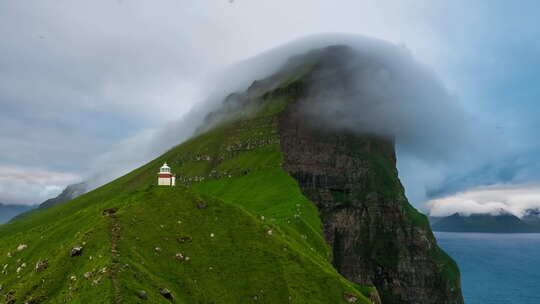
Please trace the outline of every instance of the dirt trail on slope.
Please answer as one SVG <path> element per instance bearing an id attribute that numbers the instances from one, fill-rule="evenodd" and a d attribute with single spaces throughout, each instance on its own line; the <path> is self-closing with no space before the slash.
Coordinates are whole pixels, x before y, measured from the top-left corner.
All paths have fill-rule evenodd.
<path id="1" fill-rule="evenodd" d="M 113 304 L 119 304 L 123 303 L 123 300 L 120 286 L 118 276 L 121 266 L 119 260 L 120 255 L 118 249 L 118 245 L 120 238 L 120 226 L 117 215 L 112 214 L 114 215 L 110 215 L 110 227 L 111 245 L 112 263 L 110 271 L 110 278 L 112 282 L 113 290 Z"/>

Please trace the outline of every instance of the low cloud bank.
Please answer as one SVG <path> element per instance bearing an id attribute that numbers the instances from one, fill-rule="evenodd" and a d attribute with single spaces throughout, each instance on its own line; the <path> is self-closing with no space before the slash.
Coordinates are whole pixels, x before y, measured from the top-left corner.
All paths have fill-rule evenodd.
<path id="1" fill-rule="evenodd" d="M 394 138 L 403 153 L 410 154 L 424 161 L 437 162 L 460 158 L 466 155 L 465 150 L 476 149 L 471 136 L 473 132 L 472 121 L 461 107 L 457 98 L 449 92 L 434 72 L 414 59 L 406 48 L 378 40 L 363 38 L 346 42 L 347 47 L 334 47 L 329 49 L 330 56 L 326 56 L 322 63 L 323 68 L 317 70 L 308 97 L 312 102 L 307 110 L 310 119 L 331 128 L 344 129 L 363 134 L 372 134 Z"/>
<path id="2" fill-rule="evenodd" d="M 79 177 L 73 174 L 64 173 L 32 168 L 33 169 L 14 167 L 0 167 L 0 192 L 2 201 L 1 203 L 10 204 L 33 205 L 38 204 L 50 198 L 55 196 L 61 192 L 66 184 L 70 184 L 79 181 Z"/>
<path id="3" fill-rule="evenodd" d="M 457 213 L 467 216 L 474 214 L 490 214 L 495 215 L 503 213 L 509 213 L 522 218 L 528 210 L 540 208 L 540 184 L 507 185 L 503 184 L 489 186 L 476 188 L 449 196 L 429 201 L 427 205 L 429 211 L 429 215 L 438 217 L 451 215 Z"/>
<path id="4" fill-rule="evenodd" d="M 322 122 L 331 127 L 348 129 L 362 133 L 370 133 L 395 136 L 402 150 L 426 161 L 436 161 L 453 156 L 468 140 L 468 118 L 460 108 L 455 97 L 449 93 L 433 72 L 415 60 L 406 48 L 381 40 L 354 35 L 336 34 L 326 34 L 307 37 L 265 52 L 260 55 L 237 64 L 217 75 L 204 80 L 201 91 L 208 91 L 208 97 L 198 102 L 190 112 L 177 121 L 172 122 L 160 130 L 147 130 L 120 143 L 109 152 L 98 158 L 89 177 L 96 186 L 139 166 L 192 136 L 195 130 L 203 124 L 204 118 L 208 113 L 218 109 L 228 93 L 245 91 L 253 81 L 265 78 L 277 72 L 294 56 L 293 63 L 298 64 L 312 57 L 303 55 L 310 51 L 335 46 L 347 46 L 329 50 L 323 66 L 315 76 L 313 89 L 309 93 L 313 106 L 308 113 L 313 121 Z M 467 143 L 470 150 L 472 144 Z"/>
<path id="5" fill-rule="evenodd" d="M 319 50 L 332 46 L 342 46 L 329 51 L 330 56 L 325 56 L 324 66 L 314 75 L 314 85 L 307 98 L 314 99 L 307 114 L 311 120 L 332 127 L 351 130 L 363 134 L 368 133 L 395 137 L 400 153 L 405 161 L 411 156 L 424 167 L 445 169 L 444 163 L 458 159 L 465 159 L 481 149 L 472 140 L 471 121 L 466 113 L 462 110 L 456 97 L 447 90 L 443 84 L 431 70 L 414 59 L 408 49 L 385 41 L 356 35 L 326 34 L 307 37 L 267 51 L 258 56 L 241 62 L 203 81 L 199 91 L 208 93 L 207 97 L 194 103 L 194 108 L 180 119 L 169 123 L 165 128 L 158 130 L 146 130 L 121 142 L 94 162 L 92 171 L 86 176 L 95 187 L 138 167 L 192 136 L 197 128 L 201 126 L 207 114 L 219 108 L 229 93 L 245 91 L 253 81 L 263 79 L 277 72 L 286 64 L 299 64 L 312 57 L 303 55 L 312 50 Z"/>

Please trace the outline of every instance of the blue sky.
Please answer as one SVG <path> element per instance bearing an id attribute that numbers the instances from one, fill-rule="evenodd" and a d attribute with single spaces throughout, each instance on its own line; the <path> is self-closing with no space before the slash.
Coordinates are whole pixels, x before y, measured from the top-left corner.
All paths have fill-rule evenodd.
<path id="1" fill-rule="evenodd" d="M 402 152 L 399 156 L 400 174 L 412 202 L 421 208 L 426 200 L 482 186 L 507 183 L 528 184 L 540 181 L 540 144 L 537 139 L 540 129 L 540 85 L 540 28 L 537 17 L 540 7 L 539 1 L 519 1 L 519 5 L 508 1 L 358 1 L 277 0 L 269 1 L 162 1 L 155 3 L 125 0 L 114 2 L 98 0 L 83 4 L 52 0 L 27 2 L 0 2 L 0 9 L 0 140 L 0 202 L 24 204 L 38 203 L 60 191 L 66 184 L 84 179 L 105 168 L 111 175 L 120 174 L 143 162 L 183 137 L 171 137 L 168 143 L 155 143 L 155 147 L 141 147 L 143 139 L 151 137 L 180 120 L 185 113 L 205 99 L 216 84 L 211 83 L 214 75 L 232 65 L 269 49 L 308 35 L 329 32 L 360 34 L 382 39 L 408 48 L 416 59 L 432 69 L 475 123 L 475 147 L 455 147 L 465 156 L 428 162 Z"/>
<path id="2" fill-rule="evenodd" d="M 520 1 L 518 5 L 503 1 L 477 2 L 472 8 L 463 2 L 454 2 L 454 10 L 449 10 L 450 18 L 442 18 L 435 24 L 441 36 L 445 36 L 452 54 L 440 76 L 452 82 L 463 106 L 479 121 L 485 122 L 486 126 L 494 130 L 498 140 L 490 148 L 494 150 L 504 150 L 496 161 L 468 170 L 451 175 L 448 180 L 464 184 L 460 187 L 470 187 L 476 184 L 535 181 L 540 177 L 538 164 L 540 145 L 536 138 L 540 130 L 540 121 L 538 117 L 540 110 L 540 90 L 539 83 L 540 49 L 540 29 L 537 25 L 537 15 L 540 5 L 537 1 Z M 453 185 L 447 185 L 447 191 L 454 191 Z"/>

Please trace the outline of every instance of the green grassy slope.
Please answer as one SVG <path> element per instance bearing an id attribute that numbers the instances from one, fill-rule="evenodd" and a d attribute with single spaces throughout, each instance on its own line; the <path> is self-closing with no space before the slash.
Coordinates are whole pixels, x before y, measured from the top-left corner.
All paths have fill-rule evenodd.
<path id="1" fill-rule="evenodd" d="M 357 303 L 370 303 L 367 298 L 373 288 L 356 286 L 338 274 L 329 262 L 330 251 L 325 242 L 317 209 L 301 192 L 295 180 L 281 169 L 282 158 L 277 131 L 277 115 L 288 101 L 287 96 L 277 94 L 260 98 L 255 110 L 246 110 L 234 119 L 220 125 L 174 148 L 150 163 L 106 185 L 61 206 L 41 211 L 0 227 L 0 279 L 4 303 L 135 303 L 142 301 L 134 293 L 140 290 L 146 291 L 149 303 L 169 302 L 159 294 L 159 288 L 168 288 L 178 303 L 345 303 L 344 294 L 357 296 Z M 158 169 L 166 160 L 177 175 L 179 186 L 173 188 L 155 186 Z M 70 250 L 75 246 L 84 246 L 82 256 L 70 257 Z M 34 271 L 35 264 L 46 259 L 49 267 L 39 272 Z M 103 215 L 102 211 L 108 208 L 117 208 L 115 215 Z M 29 247 L 17 252 L 18 244 L 25 244 Z M 203 201 L 206 208 L 196 207 Z M 17 273 L 17 267 L 27 265 Z"/>

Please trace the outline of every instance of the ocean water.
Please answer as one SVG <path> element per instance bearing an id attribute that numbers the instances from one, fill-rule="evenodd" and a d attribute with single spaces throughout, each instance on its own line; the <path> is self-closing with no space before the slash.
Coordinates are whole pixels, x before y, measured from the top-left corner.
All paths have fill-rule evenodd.
<path id="1" fill-rule="evenodd" d="M 493 234 L 471 233 L 449 233 L 435 232 L 439 244 L 449 255 L 453 257 L 460 267 L 463 293 L 466 304 L 540 304 L 540 234 Z"/>

